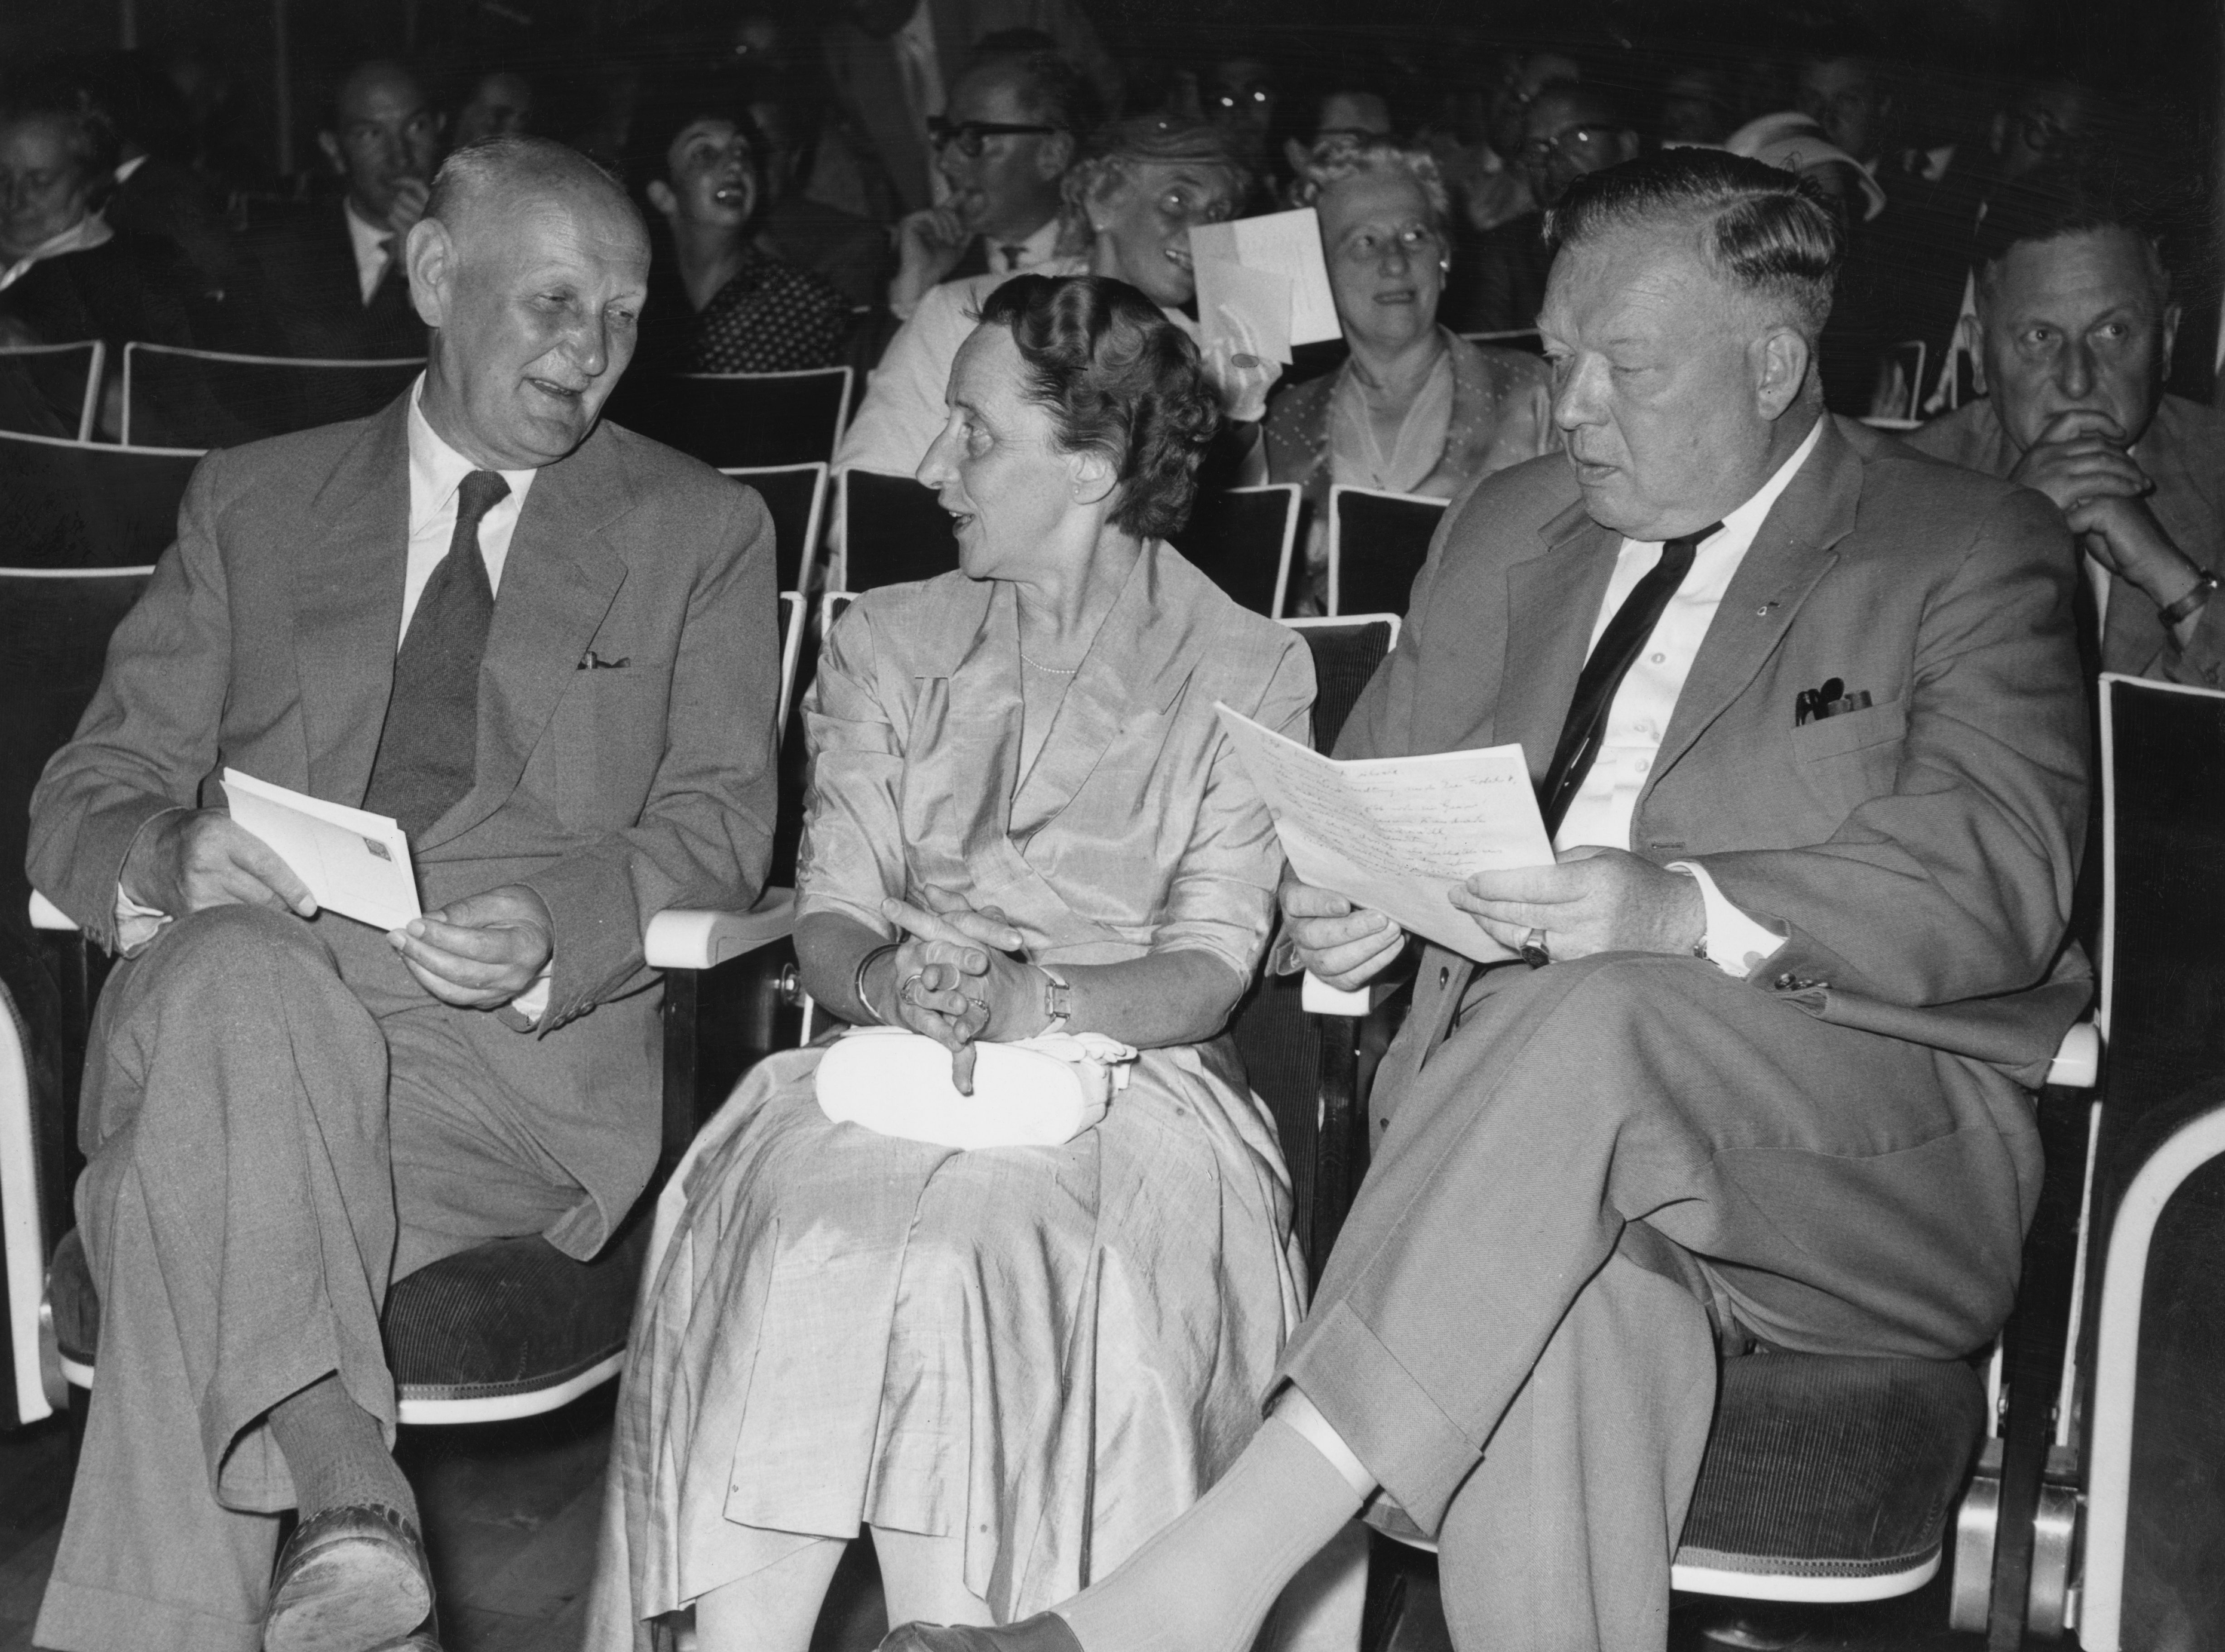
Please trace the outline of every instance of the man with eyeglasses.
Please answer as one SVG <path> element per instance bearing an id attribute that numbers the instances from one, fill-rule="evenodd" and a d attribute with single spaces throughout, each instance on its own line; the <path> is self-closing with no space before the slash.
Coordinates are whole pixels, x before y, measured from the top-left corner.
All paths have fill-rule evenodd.
<path id="1" fill-rule="evenodd" d="M 928 122 L 937 168 L 950 193 L 942 204 L 910 214 L 897 225 L 899 269 L 889 286 L 889 308 L 900 320 L 908 320 L 929 289 L 944 281 L 982 274 L 1009 275 L 1039 269 L 1058 253 L 1062 179 L 1074 158 L 1080 136 L 1096 123 L 1096 92 L 1077 67 L 1056 53 L 1041 50 L 988 57 L 959 81 L 946 114 Z"/>
<path id="2" fill-rule="evenodd" d="M 338 207 L 325 203 L 273 229 L 253 249 L 272 297 L 273 321 L 287 353 L 303 357 L 365 359 L 422 356 L 426 349 L 425 327 L 411 307 L 400 255 L 403 239 L 424 213 L 432 177 L 445 154 L 445 121 L 419 75 L 399 61 L 375 60 L 358 65 L 344 75 L 335 89 L 327 127 L 319 134 L 320 147 L 345 189 Z"/>
<path id="3" fill-rule="evenodd" d="M 1636 157 L 1639 138 L 1605 89 L 1573 81 L 1547 83 L 1530 100 L 1524 117 L 1523 141 L 1514 157 L 1540 210 L 1515 218 L 1480 237 L 1476 242 L 1474 308 L 1458 319 L 1462 330 L 1502 332 L 1532 327 L 1542 306 L 1552 256 L 1543 236 L 1544 211 L 1557 203 L 1575 180 Z"/>
<path id="4" fill-rule="evenodd" d="M 822 47 L 827 79 L 844 123 L 860 142 L 861 160 L 878 161 L 880 177 L 871 180 L 891 201 L 890 219 L 941 204 L 949 188 L 938 168 L 927 123 L 933 118 L 959 119 L 950 106 L 962 75 L 980 54 L 983 41 L 1022 29 L 1045 38 L 1056 52 L 1081 68 L 1108 106 L 1118 100 L 1119 73 L 1077 0 L 839 0 L 839 16 L 826 31 Z"/>

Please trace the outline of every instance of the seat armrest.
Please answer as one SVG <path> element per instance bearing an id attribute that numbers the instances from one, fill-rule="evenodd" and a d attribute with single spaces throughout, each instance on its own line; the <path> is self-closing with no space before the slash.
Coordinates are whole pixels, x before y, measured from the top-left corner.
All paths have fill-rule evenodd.
<path id="1" fill-rule="evenodd" d="M 643 937 L 644 959 L 650 967 L 662 970 L 707 970 L 793 934 L 796 920 L 796 897 L 792 889 L 769 889 L 746 913 L 670 908 L 651 918 Z"/>
<path id="2" fill-rule="evenodd" d="M 1358 1018 L 1367 1016 L 1371 1008 L 1371 995 L 1365 987 L 1353 991 L 1334 988 L 1308 972 L 1304 977 L 1302 991 L 1302 1007 L 1306 1013 Z"/>
<path id="3" fill-rule="evenodd" d="M 2051 1064 L 2045 1082 L 2051 1087 L 2092 1089 L 2097 1082 L 2101 1042 L 2098 1029 L 2092 1021 L 2081 1021 L 2067 1030 Z"/>
<path id="4" fill-rule="evenodd" d="M 79 927 L 41 894 L 34 889 L 29 899 L 29 920 L 33 930 L 74 934 Z"/>

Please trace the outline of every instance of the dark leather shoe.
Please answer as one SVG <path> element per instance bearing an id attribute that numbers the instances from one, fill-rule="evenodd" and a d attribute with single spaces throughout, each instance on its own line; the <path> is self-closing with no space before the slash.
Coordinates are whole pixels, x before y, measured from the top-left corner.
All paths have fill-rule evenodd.
<path id="1" fill-rule="evenodd" d="M 409 1642 L 427 1620 L 434 1602 L 430 1573 L 419 1533 L 412 1522 L 395 1510 L 379 1505 L 352 1505 L 326 1510 L 299 1525 L 282 1553 L 274 1575 L 263 1636 L 263 1652 L 370 1652 L 391 1646 L 419 1652 Z"/>
<path id="2" fill-rule="evenodd" d="M 1055 1612 L 1046 1611 L 1010 1625 L 992 1628 L 908 1624 L 891 1630 L 880 1643 L 879 1652 L 1085 1652 L 1068 1623 Z"/>

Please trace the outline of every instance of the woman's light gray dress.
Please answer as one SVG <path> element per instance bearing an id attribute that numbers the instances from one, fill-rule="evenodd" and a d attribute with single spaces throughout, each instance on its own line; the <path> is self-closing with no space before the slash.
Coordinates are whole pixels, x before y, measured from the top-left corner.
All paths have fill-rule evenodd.
<path id="1" fill-rule="evenodd" d="M 1288 1183 L 1266 1107 L 1248 1092 L 1226 1041 L 1146 1052 L 1102 1123 L 1062 1148 L 954 1151 L 828 1122 L 813 1098 L 814 1048 L 772 1056 L 738 1086 L 665 1198 L 669 1238 L 643 1292 L 620 1408 L 590 1646 L 637 1643 L 644 1621 L 757 1568 L 803 1534 L 848 1538 L 864 1523 L 965 1538 L 967 1583 L 1006 1621 L 1046 1607 L 1112 1567 L 1195 1500 L 1249 1438 L 1280 1349 L 1303 1307 Z M 1102 964 L 1174 949 L 1205 950 L 1248 976 L 1265 943 L 1282 856 L 1267 813 L 1216 723 L 1216 699 L 1303 742 L 1314 688 L 1309 651 L 1289 630 L 1238 608 L 1168 547 L 1148 545 L 1069 688 L 1030 773 L 1017 775 L 1022 705 L 1013 587 L 951 576 L 863 595 L 833 630 L 805 709 L 814 764 L 798 891 L 802 913 L 839 912 L 885 934 L 878 903 L 890 894 L 931 908 L 999 908 L 1044 963 Z"/>

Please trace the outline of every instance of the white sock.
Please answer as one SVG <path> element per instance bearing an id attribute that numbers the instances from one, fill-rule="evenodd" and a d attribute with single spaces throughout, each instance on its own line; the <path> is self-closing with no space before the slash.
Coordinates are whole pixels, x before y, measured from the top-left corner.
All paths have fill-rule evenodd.
<path id="1" fill-rule="evenodd" d="M 1223 1478 L 1196 1503 L 1105 1579 L 1055 1609 L 1088 1652 L 1246 1652 L 1285 1583 L 1358 1511 L 1366 1491 L 1356 1488 L 1344 1466 L 1309 1438 L 1316 1423 L 1340 1457 L 1357 1468 L 1357 1460 L 1314 1408 L 1304 1430 L 1284 1419 L 1287 1396 Z"/>

